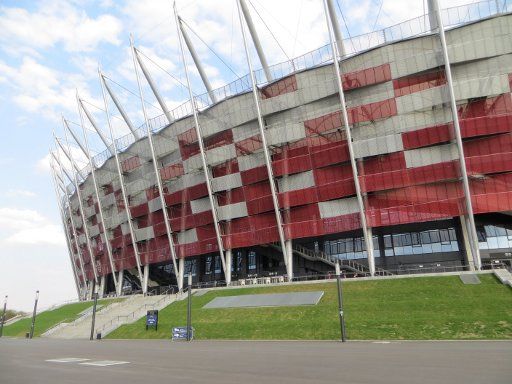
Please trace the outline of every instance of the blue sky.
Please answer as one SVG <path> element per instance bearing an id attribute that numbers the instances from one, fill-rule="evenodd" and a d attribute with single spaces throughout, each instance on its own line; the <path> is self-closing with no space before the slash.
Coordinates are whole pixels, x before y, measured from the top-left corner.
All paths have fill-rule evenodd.
<path id="1" fill-rule="evenodd" d="M 48 166 L 48 149 L 52 142 L 52 130 L 62 137 L 61 114 L 73 122 L 79 122 L 75 101 L 75 89 L 93 105 L 102 106 L 101 95 L 96 70 L 99 62 L 108 76 L 131 91 L 137 90 L 128 44 L 129 34 L 133 33 L 137 47 L 175 77 L 184 82 L 170 0 L 154 0 L 148 1 L 70 0 L 4 1 L 0 5 L 0 297 L 9 294 L 9 307 L 24 310 L 30 309 L 35 290 L 40 289 L 42 306 L 77 298 Z M 284 49 L 286 56 L 255 13 L 253 17 L 271 64 L 308 52 L 328 42 L 321 0 L 250 0 Z M 240 76 L 247 73 L 235 0 L 177 0 L 179 14 Z M 357 35 L 423 14 L 423 0 L 385 0 L 380 10 L 381 0 L 339 1 L 347 25 L 340 19 L 343 34 Z M 196 36 L 192 36 L 214 88 L 233 80 L 234 76 Z M 170 106 L 177 106 L 187 99 L 186 91 L 164 71 L 148 61 L 147 65 Z M 113 86 L 137 126 L 143 122 L 139 100 L 121 88 Z M 442 8 L 472 2 L 473 0 L 442 0 Z M 205 92 L 193 69 L 193 85 L 195 94 Z M 106 123 L 102 113 L 91 106 L 100 125 L 106 133 Z M 99 152 L 103 149 L 99 140 L 90 134 L 93 149 Z M 119 122 L 115 127 L 118 135 L 125 133 L 127 129 Z M 156 104 L 146 85 L 144 91 L 149 103 Z M 158 109 L 148 106 L 149 117 L 161 114 Z"/>

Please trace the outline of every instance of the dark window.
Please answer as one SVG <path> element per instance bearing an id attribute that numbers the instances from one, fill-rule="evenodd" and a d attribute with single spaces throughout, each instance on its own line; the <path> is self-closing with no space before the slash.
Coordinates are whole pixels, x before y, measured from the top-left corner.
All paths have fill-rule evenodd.
<path id="1" fill-rule="evenodd" d="M 221 261 L 220 256 L 215 256 L 215 273 L 217 274 L 221 273 L 222 268 L 221 267 Z"/>
<path id="2" fill-rule="evenodd" d="M 251 270 L 255 270 L 257 266 L 256 265 L 256 253 L 253 251 L 252 251 L 248 253 L 248 269 Z"/>
<path id="3" fill-rule="evenodd" d="M 205 274 L 207 275 L 211 274 L 212 270 L 212 256 L 208 256 L 206 257 Z"/>
<path id="4" fill-rule="evenodd" d="M 441 244 L 450 244 L 450 240 L 449 233 L 447 229 L 443 229 L 439 231 L 441 242 Z"/>
<path id="5" fill-rule="evenodd" d="M 413 246 L 421 246 L 421 244 L 420 233 L 411 233 L 411 241 Z"/>

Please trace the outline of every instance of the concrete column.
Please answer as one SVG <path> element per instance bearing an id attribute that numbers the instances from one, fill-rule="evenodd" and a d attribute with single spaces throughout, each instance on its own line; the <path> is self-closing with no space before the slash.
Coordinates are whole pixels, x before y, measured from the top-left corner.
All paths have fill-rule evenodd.
<path id="1" fill-rule="evenodd" d="M 105 293 L 105 289 L 106 277 L 104 274 L 100 279 L 100 284 L 98 292 L 99 294 L 99 298 L 103 298 Z"/>
<path id="2" fill-rule="evenodd" d="M 148 284 L 149 276 L 149 264 L 145 264 L 143 268 L 143 283 L 142 281 L 143 287 L 143 293 L 147 293 Z"/>
<path id="3" fill-rule="evenodd" d="M 293 277 L 293 243 L 291 239 L 285 241 L 285 255 L 287 262 L 286 264 L 287 274 L 290 281 Z"/>
<path id="4" fill-rule="evenodd" d="M 465 261 L 471 271 L 475 270 L 474 260 L 472 250 L 471 243 L 468 231 L 469 220 L 466 215 L 462 215 L 458 218 L 460 219 L 460 223 L 463 243 L 465 252 L 464 257 L 465 255 Z"/>
<path id="5" fill-rule="evenodd" d="M 179 269 L 180 273 L 176 276 L 180 280 L 178 284 L 179 287 L 183 287 L 184 278 L 185 270 L 185 259 L 183 258 L 179 258 Z"/>
<path id="6" fill-rule="evenodd" d="M 124 270 L 121 269 L 118 273 L 118 277 L 117 296 L 121 296 L 122 294 L 122 289 L 124 281 Z"/>
<path id="7" fill-rule="evenodd" d="M 226 284 L 228 287 L 231 283 L 232 265 L 232 250 L 230 249 L 226 249 L 225 252 L 226 269 L 225 276 Z"/>
<path id="8" fill-rule="evenodd" d="M 367 227 L 367 233 L 368 241 L 371 245 L 371 247 L 367 248 L 367 257 L 368 265 L 371 276 L 375 276 L 375 264 L 374 253 L 373 240 L 372 229 L 371 227 Z"/>
<path id="9" fill-rule="evenodd" d="M 93 291 L 93 281 L 87 281 L 87 287 L 86 298 L 87 300 L 91 300 L 92 299 Z"/>

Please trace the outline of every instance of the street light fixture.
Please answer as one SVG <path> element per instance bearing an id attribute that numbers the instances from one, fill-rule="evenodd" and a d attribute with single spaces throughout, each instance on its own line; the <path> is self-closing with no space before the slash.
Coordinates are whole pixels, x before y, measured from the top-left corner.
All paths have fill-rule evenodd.
<path id="1" fill-rule="evenodd" d="M 342 285 L 340 275 L 340 269 L 339 260 L 338 260 L 335 265 L 336 276 L 337 282 L 338 300 L 339 310 L 339 314 L 341 333 L 341 340 L 342 342 L 346 342 L 346 338 L 345 323 L 343 307 L 343 298 Z"/>
<path id="2" fill-rule="evenodd" d="M 33 337 L 35 326 L 36 315 L 37 311 L 37 307 L 39 296 L 39 290 L 37 290 L 36 293 L 34 306 L 32 319 L 30 332 L 29 335 L 29 339 L 32 339 Z"/>

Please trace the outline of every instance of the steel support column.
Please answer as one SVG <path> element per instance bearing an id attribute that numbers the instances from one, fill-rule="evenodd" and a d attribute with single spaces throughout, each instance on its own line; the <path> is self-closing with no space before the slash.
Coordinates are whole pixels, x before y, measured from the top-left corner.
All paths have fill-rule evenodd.
<path id="1" fill-rule="evenodd" d="M 238 0 L 238 11 L 244 45 L 250 76 L 254 101 L 257 113 L 257 117 L 262 144 L 270 186 L 279 237 L 281 247 L 289 281 L 293 280 L 293 265 L 289 261 L 286 250 L 285 238 L 280 210 L 279 203 L 277 197 L 275 182 L 272 169 L 270 156 L 267 144 L 263 119 L 260 106 L 258 89 L 252 66 L 252 62 L 250 56 L 241 10 L 243 10 L 243 6 L 244 0 Z"/>
<path id="2" fill-rule="evenodd" d="M 327 7 L 334 35 L 339 52 L 341 57 L 345 56 L 345 49 L 343 43 L 342 33 L 341 32 L 340 27 L 336 13 L 333 0 L 327 0 Z"/>
<path id="3" fill-rule="evenodd" d="M 212 89 L 211 85 L 204 69 L 200 61 L 196 51 L 186 31 L 183 20 L 178 15 L 178 25 L 188 50 L 191 55 L 197 70 L 206 89 L 212 102 L 214 103 L 217 101 Z"/>
<path id="4" fill-rule="evenodd" d="M 132 52 L 133 52 L 138 63 L 154 95 L 162 109 L 162 110 L 166 117 L 169 123 L 172 123 L 174 120 L 163 98 L 160 93 L 156 84 L 153 80 L 142 59 L 139 54 L 139 51 L 134 47 L 132 47 Z"/>
<path id="5" fill-rule="evenodd" d="M 117 109 L 120 113 L 123 119 L 136 140 L 140 138 L 136 131 L 135 127 L 128 116 L 117 97 L 107 82 L 105 77 L 100 71 L 100 81 L 102 85 L 102 89 L 106 89 Z"/>
<path id="6" fill-rule="evenodd" d="M 191 106 L 193 113 L 195 128 L 199 146 L 204 174 L 211 208 L 216 236 L 224 274 L 226 276 L 227 272 L 224 254 L 224 250 L 218 218 L 216 204 L 213 197 L 209 167 L 207 163 L 203 140 L 199 123 L 198 112 L 191 86 L 190 80 L 184 53 L 182 38 L 178 25 L 178 18 L 176 10 L 176 5 L 174 2 L 174 14 L 178 32 L 178 37 L 182 61 L 185 73 Z"/>
<path id="7" fill-rule="evenodd" d="M 116 161 L 116 166 L 121 189 L 121 193 L 127 216 L 127 220 L 131 238 L 140 282 L 143 286 L 143 277 L 139 252 L 138 249 L 136 236 L 135 236 L 129 204 L 124 184 L 124 179 L 121 168 L 119 157 L 119 155 L 115 141 L 111 119 L 106 96 L 104 87 L 102 86 L 105 84 L 100 68 L 98 71 L 104 104 L 105 112 L 110 134 L 114 152 L 114 156 Z M 137 138 L 137 137 L 134 133 L 134 137 Z M 143 293 L 147 293 L 144 290 Z"/>
<path id="8" fill-rule="evenodd" d="M 475 268 L 481 270 L 481 260 L 478 240 L 471 198 L 471 193 L 468 178 L 466 164 L 459 120 L 452 78 L 450 61 L 448 54 L 446 38 L 440 10 L 438 0 L 431 0 L 436 14 L 443 54 L 445 67 L 445 72 L 450 98 L 450 104 L 454 127 L 455 136 L 458 150 L 460 167 L 468 219 L 469 219 L 469 226 L 472 252 Z"/>
<path id="9" fill-rule="evenodd" d="M 82 99 L 78 98 L 79 108 L 80 109 L 81 108 L 84 112 L 87 118 L 104 144 L 106 148 L 110 151 L 111 155 L 115 156 L 114 155 L 114 151 L 110 146 L 108 142 L 108 141 L 99 128 L 95 120 L 90 112 L 85 106 Z"/>
<path id="10" fill-rule="evenodd" d="M 150 126 L 145 104 L 136 61 L 136 51 L 133 44 L 133 39 L 130 35 L 130 43 L 132 52 L 134 69 L 135 71 L 143 113 L 146 125 L 147 135 L 151 153 L 152 159 L 159 195 L 160 202 L 162 207 L 162 211 L 164 219 L 167 237 L 170 249 L 171 256 L 178 285 L 179 292 L 182 290 L 182 285 L 180 285 L 181 280 L 178 275 L 183 272 L 178 269 L 178 268 L 173 237 L 173 233 L 170 224 L 170 219 L 168 214 L 160 172 L 158 168 L 158 163 L 155 152 L 153 140 L 153 134 Z"/>
<path id="11" fill-rule="evenodd" d="M 333 61 L 333 65 L 335 69 L 335 73 L 341 107 L 342 117 L 342 122 L 345 128 L 347 145 L 349 152 L 350 160 L 355 187 L 358 206 L 359 208 L 360 220 L 367 252 L 368 264 L 371 276 L 374 276 L 375 272 L 375 265 L 372 239 L 368 229 L 361 190 L 359 180 L 357 165 L 354 152 L 350 126 L 348 116 L 344 92 L 341 79 L 340 60 L 339 52 L 337 48 L 331 27 L 332 23 L 330 20 L 327 0 L 324 0 L 324 11 L 326 19 L 326 24 L 328 29 Z"/>
<path id="12" fill-rule="evenodd" d="M 274 79 L 270 71 L 268 63 L 260 42 L 257 32 L 253 23 L 251 15 L 245 0 L 237 0 L 238 7 L 240 16 L 240 10 L 242 11 L 244 19 L 245 19 L 254 45 L 256 50 L 266 77 L 267 82 L 270 82 Z M 245 38 L 243 43 L 246 44 Z M 242 20 L 240 25 L 243 25 Z"/>

